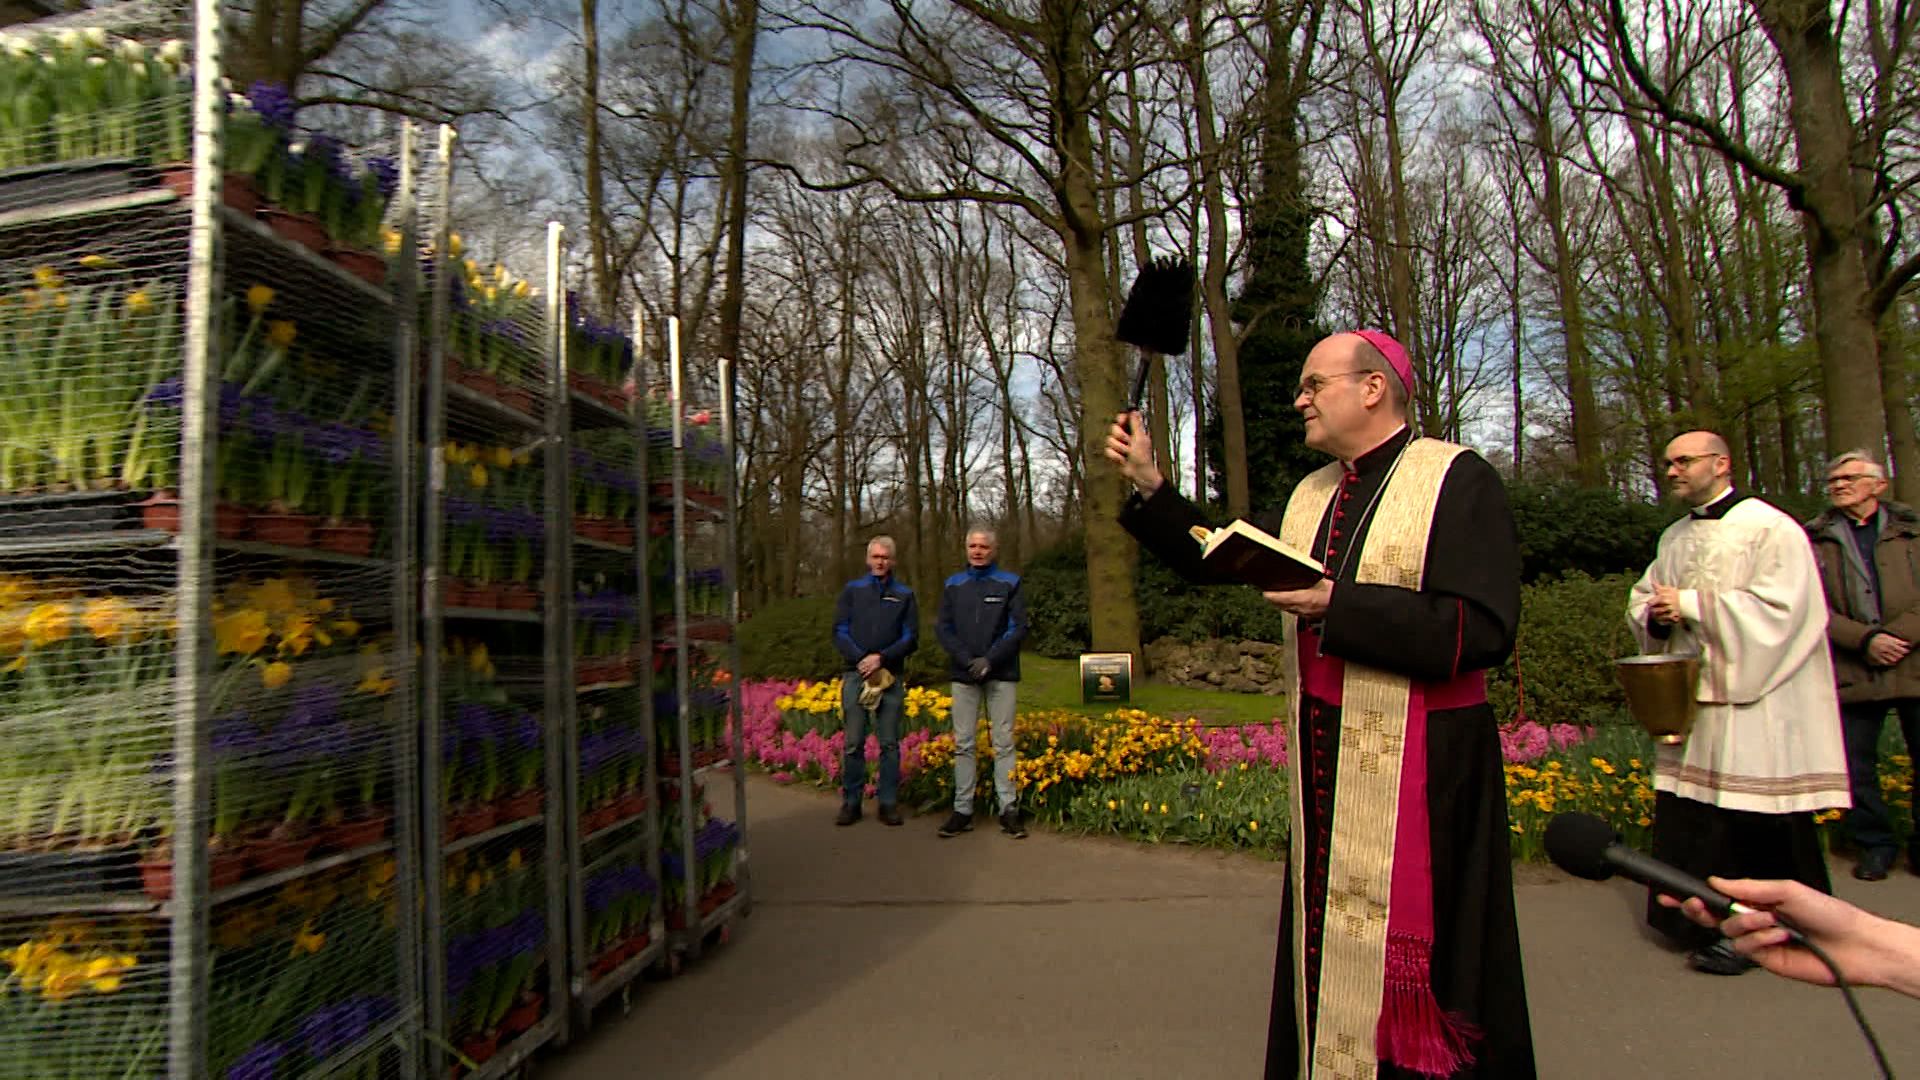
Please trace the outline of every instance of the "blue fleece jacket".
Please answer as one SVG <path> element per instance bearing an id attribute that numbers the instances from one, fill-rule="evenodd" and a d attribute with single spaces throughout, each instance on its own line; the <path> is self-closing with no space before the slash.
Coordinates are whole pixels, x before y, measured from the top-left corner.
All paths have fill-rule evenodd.
<path id="1" fill-rule="evenodd" d="M 1019 647 L 1029 629 L 1020 577 L 993 564 L 978 568 L 970 567 L 950 577 L 944 586 L 936 628 L 938 638 L 952 659 L 952 678 L 958 682 L 1019 681 Z M 973 660 L 984 656 L 991 666 L 985 680 L 975 679 L 967 669 Z"/>
<path id="2" fill-rule="evenodd" d="M 912 590 L 892 577 L 883 578 L 867 575 L 849 582 L 842 590 L 837 601 L 834 629 L 834 643 L 850 670 L 869 653 L 879 653 L 883 658 L 885 666 L 897 676 L 901 673 L 905 659 L 917 646 L 918 615 L 916 598 Z"/>

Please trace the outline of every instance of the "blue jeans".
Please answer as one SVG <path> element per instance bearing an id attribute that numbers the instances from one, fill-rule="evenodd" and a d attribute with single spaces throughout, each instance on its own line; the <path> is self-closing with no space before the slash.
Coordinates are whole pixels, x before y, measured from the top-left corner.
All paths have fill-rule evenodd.
<path id="1" fill-rule="evenodd" d="M 1887 714 L 1891 710 L 1897 713 L 1910 758 L 1920 755 L 1920 699 L 1911 699 L 1841 704 L 1843 730 L 1853 806 L 1846 815 L 1846 831 L 1861 851 L 1892 851 L 1896 846 L 1890 812 L 1878 780 L 1878 749 Z M 1920 851 L 1920 832 L 1909 838 L 1911 850 Z M 1916 824 L 1920 827 L 1920 812 L 1916 812 Z"/>
<path id="2" fill-rule="evenodd" d="M 972 814 L 977 782 L 977 734 L 979 713 L 984 702 L 989 720 L 989 732 L 993 746 L 995 791 L 1002 814 L 1016 808 L 1014 729 L 1017 683 L 1009 681 L 989 681 L 982 684 L 952 683 L 951 716 L 955 741 L 954 776 L 955 791 L 954 808 L 957 813 Z"/>
<path id="3" fill-rule="evenodd" d="M 869 721 L 880 745 L 878 788 L 878 803 L 889 808 L 896 803 L 900 771 L 899 748 L 906 689 L 902 682 L 896 681 L 882 693 L 878 707 L 870 713 L 859 701 L 863 680 L 857 672 L 849 670 L 842 677 L 845 742 L 843 761 L 843 797 L 846 803 L 857 806 L 862 802 L 866 772 L 865 743 Z"/>

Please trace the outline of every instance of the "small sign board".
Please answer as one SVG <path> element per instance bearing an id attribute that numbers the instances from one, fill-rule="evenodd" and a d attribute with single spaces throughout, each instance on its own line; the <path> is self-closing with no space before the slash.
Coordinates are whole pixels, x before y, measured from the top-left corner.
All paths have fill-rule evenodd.
<path id="1" fill-rule="evenodd" d="M 1083 703 L 1126 703 L 1130 701 L 1133 657 L 1128 652 L 1082 654 L 1079 658 Z"/>

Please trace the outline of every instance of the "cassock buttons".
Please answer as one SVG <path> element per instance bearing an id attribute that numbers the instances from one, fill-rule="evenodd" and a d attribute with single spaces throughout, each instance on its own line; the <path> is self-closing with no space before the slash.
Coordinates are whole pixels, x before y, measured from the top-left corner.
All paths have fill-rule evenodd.
<path id="1" fill-rule="evenodd" d="M 1333 515 L 1336 521 L 1344 519 L 1344 510 L 1338 508 Z"/>
<path id="2" fill-rule="evenodd" d="M 1338 527 L 1331 530 L 1330 537 L 1334 539 L 1340 538 L 1343 535 Z"/>

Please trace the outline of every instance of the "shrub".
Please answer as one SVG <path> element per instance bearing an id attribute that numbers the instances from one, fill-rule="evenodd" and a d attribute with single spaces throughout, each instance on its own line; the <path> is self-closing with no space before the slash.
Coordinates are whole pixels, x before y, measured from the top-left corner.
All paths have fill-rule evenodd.
<path id="1" fill-rule="evenodd" d="M 845 666 L 831 639 L 836 596 L 817 596 L 774 601 L 762 607 L 739 625 L 742 676 L 749 679 L 804 679 L 818 681 L 836 678 Z"/>
<path id="2" fill-rule="evenodd" d="M 1529 583 L 1573 573 L 1597 577 L 1629 571 L 1636 575 L 1652 560 L 1661 531 L 1682 512 L 1676 504 L 1652 504 L 1625 499 L 1614 489 L 1582 488 L 1566 482 L 1511 485 L 1507 491 L 1520 542 L 1523 582 Z"/>
<path id="3" fill-rule="evenodd" d="M 802 679 L 819 682 L 838 678 L 847 666 L 831 641 L 837 594 L 829 596 L 814 596 L 771 602 L 741 624 L 740 634 L 743 674 L 748 679 Z M 930 594 L 915 590 L 920 612 L 919 645 L 904 664 L 903 678 L 910 685 L 943 685 L 950 682 L 949 658 L 933 633 L 939 597 L 937 589 Z"/>
<path id="4" fill-rule="evenodd" d="M 1170 636 L 1187 643 L 1216 639 L 1281 641 L 1281 613 L 1250 588 L 1195 585 L 1185 581 L 1151 553 L 1142 551 L 1136 578 L 1136 592 L 1143 642 Z M 1023 574 L 1031 624 L 1027 648 L 1044 656 L 1068 659 L 1088 650 L 1090 639 L 1084 538 L 1077 535 L 1036 556 Z"/>
<path id="5" fill-rule="evenodd" d="M 1518 643 L 1513 657 L 1489 674 L 1487 694 L 1496 714 L 1505 724 L 1526 718 L 1544 726 L 1618 723 L 1624 716 L 1624 695 L 1613 673 L 1613 660 L 1637 651 L 1625 621 L 1626 600 L 1634 578 L 1621 573 L 1595 579 L 1578 572 L 1523 587 Z M 1521 695 L 1524 691 L 1524 718 L 1517 715 Z"/>

